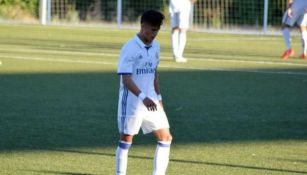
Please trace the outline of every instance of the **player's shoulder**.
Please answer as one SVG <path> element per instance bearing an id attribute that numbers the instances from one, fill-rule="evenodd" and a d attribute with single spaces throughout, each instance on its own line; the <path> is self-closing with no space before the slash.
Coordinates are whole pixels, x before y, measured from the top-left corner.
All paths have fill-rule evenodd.
<path id="1" fill-rule="evenodd" d="M 160 45 L 158 41 L 154 40 L 152 43 L 152 47 L 156 49 L 160 49 Z"/>
<path id="2" fill-rule="evenodd" d="M 135 47 L 136 45 L 136 43 L 135 38 L 132 38 L 126 42 L 123 47 Z"/>
<path id="3" fill-rule="evenodd" d="M 132 52 L 136 50 L 137 48 L 137 44 L 134 38 L 133 38 L 129 40 L 123 45 L 122 50 L 123 51 L 128 52 Z"/>

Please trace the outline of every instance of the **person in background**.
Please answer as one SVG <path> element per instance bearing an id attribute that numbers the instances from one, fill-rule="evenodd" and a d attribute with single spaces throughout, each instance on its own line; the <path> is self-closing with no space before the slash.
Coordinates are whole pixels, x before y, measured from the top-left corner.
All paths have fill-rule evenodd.
<path id="1" fill-rule="evenodd" d="M 305 59 L 306 55 L 307 40 L 307 16 L 304 20 L 304 16 L 306 12 L 307 6 L 307 1 L 305 0 L 289 0 L 288 3 L 288 7 L 285 13 L 284 14 L 282 21 L 282 33 L 286 47 L 286 51 L 283 53 L 282 57 L 283 59 L 287 59 L 292 56 L 294 56 L 295 52 L 292 46 L 290 32 L 290 28 L 296 26 L 300 28 L 301 35 L 302 39 L 302 52 L 300 56 L 301 59 Z"/>
<path id="2" fill-rule="evenodd" d="M 169 9 L 172 32 L 171 35 L 171 40 L 173 55 L 176 62 L 187 62 L 187 59 L 183 57 L 183 55 L 186 43 L 187 37 L 186 31 L 189 29 L 190 21 L 190 17 L 193 3 L 197 2 L 195 1 L 197 0 L 170 0 L 169 5 Z"/>

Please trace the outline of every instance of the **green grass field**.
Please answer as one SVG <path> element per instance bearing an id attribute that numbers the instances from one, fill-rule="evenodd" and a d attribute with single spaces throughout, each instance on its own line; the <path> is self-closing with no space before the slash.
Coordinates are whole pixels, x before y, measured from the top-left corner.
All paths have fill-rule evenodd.
<path id="1" fill-rule="evenodd" d="M 174 138 L 167 175 L 284 175 L 307 174 L 307 60 L 297 59 L 300 51 L 300 37 L 294 37 L 293 42 L 298 56 L 285 61 L 279 58 L 285 47 L 281 36 L 238 35 L 189 32 L 185 57 L 189 58 L 187 65 L 172 62 L 169 31 L 161 31 L 158 39 L 161 45 L 160 84 L 166 111 L 169 118 Z M 115 151 L 118 139 L 117 122 L 117 107 L 119 80 L 116 71 L 117 60 L 122 44 L 135 35 L 138 30 L 117 30 L 93 28 L 50 27 L 11 25 L 0 25 L 0 111 L 0 174 L 22 175 L 26 174 L 93 175 L 112 175 L 115 171 Z M 140 134 L 135 139 L 130 152 L 128 175 L 150 175 L 152 170 L 152 160 L 156 144 L 153 136 Z"/>

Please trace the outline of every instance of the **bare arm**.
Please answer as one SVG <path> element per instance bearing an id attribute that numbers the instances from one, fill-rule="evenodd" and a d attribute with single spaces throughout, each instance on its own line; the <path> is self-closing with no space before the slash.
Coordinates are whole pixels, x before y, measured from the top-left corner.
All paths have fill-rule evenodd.
<path id="1" fill-rule="evenodd" d="M 288 7 L 287 12 L 289 17 L 291 18 L 293 16 L 292 7 L 293 0 L 288 0 Z"/>
<path id="2" fill-rule="evenodd" d="M 161 95 L 159 85 L 159 79 L 157 71 L 156 71 L 155 75 L 154 84 L 155 92 L 159 95 Z M 163 107 L 162 99 L 160 100 L 159 101 L 160 105 Z"/>
<path id="3" fill-rule="evenodd" d="M 142 93 L 140 89 L 139 89 L 131 78 L 131 75 L 122 75 L 123 81 L 123 85 L 124 83 L 125 87 L 127 87 L 129 91 L 131 91 L 134 95 L 138 96 Z M 152 100 L 147 97 L 145 97 L 143 101 L 143 103 L 147 108 L 147 109 L 151 111 L 155 111 L 157 110 L 156 105 Z"/>
<path id="4" fill-rule="evenodd" d="M 157 72 L 155 73 L 154 86 L 155 90 L 157 94 L 160 94 L 159 81 L 158 77 L 158 73 Z"/>

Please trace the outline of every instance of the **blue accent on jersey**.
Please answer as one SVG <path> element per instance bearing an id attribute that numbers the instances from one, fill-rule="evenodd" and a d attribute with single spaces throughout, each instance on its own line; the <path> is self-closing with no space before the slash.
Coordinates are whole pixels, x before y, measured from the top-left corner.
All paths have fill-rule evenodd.
<path id="1" fill-rule="evenodd" d="M 120 141 L 118 145 L 121 149 L 125 149 L 126 150 L 130 148 L 131 146 L 131 144 L 128 144 Z"/>
<path id="2" fill-rule="evenodd" d="M 136 69 L 136 73 L 137 75 L 144 74 L 154 74 L 156 70 L 157 69 L 151 68 L 145 68 L 143 69 Z"/>
<path id="3" fill-rule="evenodd" d="M 116 73 L 119 75 L 131 75 L 133 73 Z"/>
<path id="4" fill-rule="evenodd" d="M 148 53 L 149 49 L 153 46 L 145 46 L 145 47 L 147 51 L 147 56 L 149 56 L 149 51 Z"/>
<path id="5" fill-rule="evenodd" d="M 121 121 L 121 125 L 120 128 L 121 126 L 121 131 L 124 132 L 124 127 L 126 118 L 127 102 L 128 94 L 128 90 L 125 86 L 124 89 L 124 90 L 121 102 L 122 111 L 121 109 L 122 113 Z"/>
<path id="6" fill-rule="evenodd" d="M 149 45 L 151 46 L 146 46 L 144 47 L 148 50 L 153 46 Z"/>
<path id="7" fill-rule="evenodd" d="M 124 88 L 124 91 L 122 99 L 122 117 L 126 117 L 126 113 L 127 103 L 128 94 L 128 90 L 125 86 Z"/>

